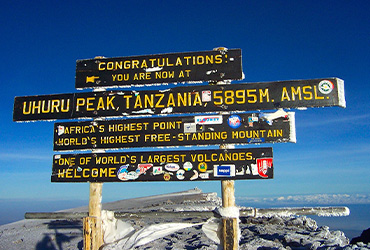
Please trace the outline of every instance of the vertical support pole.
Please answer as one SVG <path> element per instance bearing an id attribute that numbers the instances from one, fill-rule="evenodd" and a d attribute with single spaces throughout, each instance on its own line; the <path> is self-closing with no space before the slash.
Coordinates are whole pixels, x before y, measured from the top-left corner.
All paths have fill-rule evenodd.
<path id="1" fill-rule="evenodd" d="M 239 248 L 238 227 L 239 227 L 238 222 L 238 218 L 222 218 L 222 225 L 223 223 L 222 232 L 222 237 L 221 241 L 224 250 L 236 250 Z M 225 180 L 221 181 L 222 193 L 222 207 L 224 208 L 235 207 L 235 197 L 234 180 Z"/>
<path id="2" fill-rule="evenodd" d="M 89 217 L 85 217 L 83 221 L 84 245 L 84 250 L 98 250 L 103 244 L 103 234 L 102 230 L 101 211 L 102 203 L 101 205 L 102 195 L 102 183 L 90 183 L 90 187 L 89 210 Z"/>
<path id="3" fill-rule="evenodd" d="M 238 231 L 239 229 L 238 218 L 222 217 L 222 223 L 223 225 L 222 230 L 221 243 L 224 250 L 235 250 L 239 249 L 239 242 Z M 225 180 L 221 182 L 222 194 L 222 208 L 226 210 L 229 208 L 235 208 L 235 195 L 234 180 Z M 213 49 L 225 53 L 227 52 L 227 48 L 223 47 Z M 230 84 L 230 81 L 216 82 L 217 85 L 226 84 Z M 224 149 L 231 148 L 231 146 L 225 145 L 220 145 L 220 149 Z"/>
<path id="4" fill-rule="evenodd" d="M 222 234 L 221 243 L 224 250 L 235 250 L 239 249 L 239 242 L 238 231 L 239 229 L 238 218 L 232 218 L 222 217 Z M 229 208 L 233 208 L 236 206 L 235 201 L 235 191 L 234 180 L 223 180 L 221 182 L 222 208 L 226 209 Z M 220 145 L 220 149 L 224 149 L 231 148 L 225 145 Z"/>
<path id="5" fill-rule="evenodd" d="M 98 250 L 104 244 L 103 235 L 101 214 L 102 206 L 102 187 L 103 183 L 90 182 L 89 207 L 89 217 L 84 218 L 83 224 L 84 226 L 83 232 L 84 234 L 84 250 Z M 104 89 L 94 89 L 94 92 L 100 91 L 104 91 Z M 99 151 L 104 152 L 104 150 L 92 150 L 93 153 Z M 98 56 L 94 59 L 100 59 L 105 57 Z"/>

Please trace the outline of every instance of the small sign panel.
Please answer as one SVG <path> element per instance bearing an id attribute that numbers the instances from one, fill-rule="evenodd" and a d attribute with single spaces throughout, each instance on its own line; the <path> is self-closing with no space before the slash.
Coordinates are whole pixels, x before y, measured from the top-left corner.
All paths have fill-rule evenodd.
<path id="1" fill-rule="evenodd" d="M 144 91 L 120 91 L 98 92 L 52 95 L 15 97 L 13 120 L 20 121 L 88 118 L 99 117 L 118 117 L 137 116 L 157 114 L 200 113 L 215 112 L 225 112 L 234 111 L 239 112 L 257 110 L 270 110 L 282 108 L 297 108 L 335 106 L 346 107 L 344 95 L 344 82 L 337 78 L 328 78 L 326 79 L 303 80 L 256 83 L 248 83 L 221 85 L 213 85 L 178 87 L 166 90 Z"/>
<path id="2" fill-rule="evenodd" d="M 128 86 L 147 85 L 166 83 L 189 82 L 195 82 L 233 80 L 242 80 L 242 60 L 241 49 L 221 49 L 219 50 L 197 52 L 175 53 L 126 57 L 89 59 L 85 60 L 78 60 L 76 64 L 76 89 Z"/>
<path id="3" fill-rule="evenodd" d="M 166 147 L 200 145 L 231 144 L 247 144 L 285 142 L 295 142 L 295 121 L 293 112 L 278 111 L 274 113 L 252 113 L 232 115 L 213 115 L 149 118 L 146 117 L 138 119 L 113 120 L 57 123 L 54 126 L 54 151 L 73 150 L 112 149 L 140 147 Z"/>
<path id="4" fill-rule="evenodd" d="M 273 161 L 272 148 L 249 148 L 251 149 L 204 150 L 153 152 L 128 152 L 112 153 L 78 154 L 54 155 L 51 182 L 129 182 L 160 181 L 194 181 L 227 180 L 262 179 L 273 179 Z"/>

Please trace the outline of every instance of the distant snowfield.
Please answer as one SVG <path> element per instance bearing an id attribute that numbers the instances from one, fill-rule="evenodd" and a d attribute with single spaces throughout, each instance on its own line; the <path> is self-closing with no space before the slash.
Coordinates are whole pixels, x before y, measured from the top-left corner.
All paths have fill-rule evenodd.
<path id="1" fill-rule="evenodd" d="M 237 197 L 237 200 L 245 202 L 260 203 L 279 205 L 283 205 L 306 204 L 317 204 L 321 205 L 326 204 L 324 205 L 333 204 L 370 204 L 370 194 L 313 194 L 309 195 L 295 195 L 272 197 L 262 197 L 264 198 L 257 197 Z"/>
<path id="2" fill-rule="evenodd" d="M 275 249 L 370 249 L 370 244 L 349 245 L 349 241 L 342 231 L 332 231 L 327 227 L 317 227 L 316 221 L 303 216 L 292 216 L 286 217 L 272 216 L 270 217 L 244 217 L 240 219 L 240 228 L 241 232 L 240 249 Z M 23 220 L 13 223 L 0 226 L 0 250 L 17 250 L 21 249 L 44 250 L 83 249 L 82 233 L 82 220 Z M 196 189 L 182 192 L 139 198 L 124 200 L 103 204 L 103 209 L 113 211 L 147 212 L 160 211 L 211 211 L 221 205 L 220 198 L 214 193 L 204 193 Z M 125 220 L 123 224 L 130 226 L 136 232 L 151 225 L 157 225 L 161 223 L 185 223 L 193 226 L 180 230 L 133 249 L 218 249 L 218 245 L 204 234 L 201 227 L 211 217 L 199 218 L 182 218 L 178 216 L 174 218 L 153 217 Z M 118 242 L 105 245 L 104 249 L 129 249 Z M 64 212 L 81 212 L 88 211 L 86 207 L 64 210 Z"/>

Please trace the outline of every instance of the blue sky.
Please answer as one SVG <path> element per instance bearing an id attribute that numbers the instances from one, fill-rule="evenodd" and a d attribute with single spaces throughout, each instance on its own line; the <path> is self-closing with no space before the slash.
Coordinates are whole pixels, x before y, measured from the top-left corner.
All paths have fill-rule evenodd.
<path id="1" fill-rule="evenodd" d="M 296 112 L 297 143 L 266 145 L 274 147 L 274 180 L 236 181 L 236 196 L 260 197 L 318 194 L 369 194 L 370 186 L 370 140 L 369 125 L 370 33 L 369 1 L 191 1 L 6 1 L 0 9 L 1 31 L 0 41 L 2 56 L 0 71 L 1 97 L 0 118 L 0 199 L 65 200 L 88 200 L 89 187 L 87 183 L 72 184 L 50 183 L 52 163 L 53 122 L 13 123 L 12 116 L 14 97 L 19 96 L 78 92 L 74 87 L 76 60 L 100 56 L 111 57 L 210 50 L 216 47 L 241 48 L 243 57 L 244 82 L 251 82 L 338 77 L 344 80 L 347 108 L 317 108 Z M 197 187 L 206 192 L 220 192 L 220 182 L 159 183 L 107 183 L 103 185 L 103 201 L 108 201 L 189 189 Z"/>

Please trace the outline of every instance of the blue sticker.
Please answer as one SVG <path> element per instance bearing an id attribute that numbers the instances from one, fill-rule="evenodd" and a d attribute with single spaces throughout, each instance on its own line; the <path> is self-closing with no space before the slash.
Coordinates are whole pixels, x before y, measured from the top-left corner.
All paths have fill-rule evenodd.
<path id="1" fill-rule="evenodd" d="M 265 138 L 250 138 L 246 141 L 248 141 L 248 143 L 261 143 L 265 142 Z"/>
<path id="2" fill-rule="evenodd" d="M 214 165 L 214 177 L 230 177 L 235 176 L 235 165 Z"/>
<path id="3" fill-rule="evenodd" d="M 235 129 L 239 127 L 240 127 L 241 123 L 241 118 L 237 115 L 231 115 L 228 119 L 228 123 L 230 127 Z"/>

